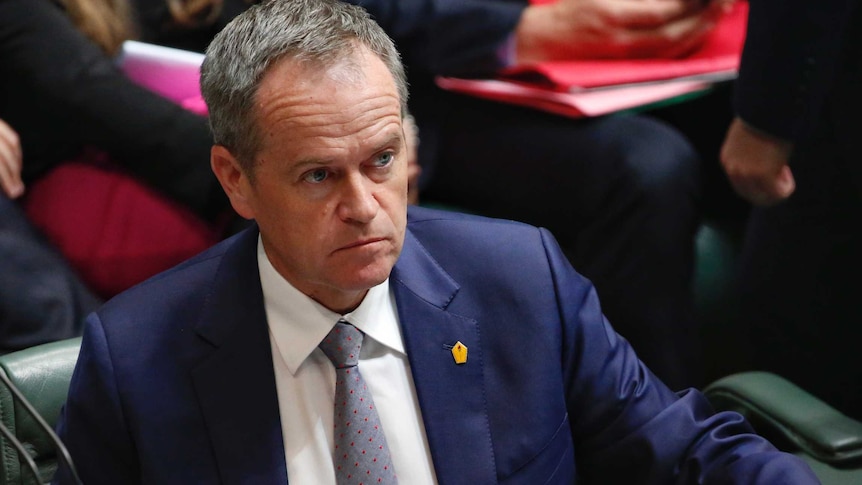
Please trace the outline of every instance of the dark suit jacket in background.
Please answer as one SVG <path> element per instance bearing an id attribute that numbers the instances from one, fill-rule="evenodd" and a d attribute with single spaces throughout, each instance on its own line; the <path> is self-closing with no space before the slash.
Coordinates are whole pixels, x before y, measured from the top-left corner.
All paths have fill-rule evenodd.
<path id="1" fill-rule="evenodd" d="M 747 37 L 735 90 L 734 104 L 738 114 L 750 124 L 775 136 L 797 142 L 804 141 L 829 113 L 824 111 L 829 100 L 841 96 L 841 102 L 858 109 L 859 96 L 850 94 L 858 91 L 858 83 L 848 92 L 847 87 L 860 79 L 859 67 L 860 63 L 860 2 L 853 0 L 823 0 L 816 2 L 801 0 L 751 0 Z"/>
<path id="2" fill-rule="evenodd" d="M 548 232 L 517 223 L 411 208 L 404 250 L 390 278 L 437 477 L 442 484 L 573 484 L 576 474 L 589 483 L 723 483 L 816 483 L 806 465 L 791 456 L 776 452 L 766 441 L 753 434 L 740 416 L 729 412 L 713 416 L 702 395 L 692 389 L 679 397 L 654 378 L 603 318 L 593 287 L 573 270 Z M 89 319 L 80 357 L 59 429 L 87 485 L 149 483 L 162 485 L 201 483 L 285 484 L 286 477 L 283 444 L 268 332 L 256 259 L 257 231 L 253 228 L 112 300 Z M 460 340 L 469 348 L 468 363 L 456 366 L 448 347 Z"/>
<path id="3" fill-rule="evenodd" d="M 862 338 L 862 307 L 859 303 L 859 276 L 862 272 L 862 162 L 859 140 L 862 135 L 862 2 L 855 0 L 752 0 L 747 38 L 734 100 L 738 116 L 758 129 L 796 143 L 789 163 L 797 182 L 796 192 L 786 201 L 773 207 L 757 209 L 752 217 L 742 261 L 740 279 L 743 325 L 753 330 L 754 356 L 758 366 L 784 375 L 855 418 L 862 419 L 862 357 L 857 348 Z"/>

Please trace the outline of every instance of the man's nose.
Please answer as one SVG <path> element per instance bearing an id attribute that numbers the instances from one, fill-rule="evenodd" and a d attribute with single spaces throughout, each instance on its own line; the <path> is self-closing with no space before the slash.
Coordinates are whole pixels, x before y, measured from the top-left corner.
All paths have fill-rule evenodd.
<path id="1" fill-rule="evenodd" d="M 374 182 L 360 174 L 350 174 L 344 181 L 343 191 L 338 210 L 338 214 L 341 219 L 345 221 L 353 221 L 363 223 L 367 223 L 374 219 L 379 209 L 379 204 L 374 195 Z"/>

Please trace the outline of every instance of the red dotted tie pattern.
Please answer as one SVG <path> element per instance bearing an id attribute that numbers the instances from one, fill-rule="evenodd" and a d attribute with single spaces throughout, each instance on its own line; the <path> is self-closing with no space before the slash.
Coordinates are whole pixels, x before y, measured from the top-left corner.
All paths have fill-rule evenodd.
<path id="1" fill-rule="evenodd" d="M 352 325 L 341 319 L 318 346 L 332 362 L 336 370 L 336 381 L 334 411 L 334 440 L 335 446 L 333 458 L 338 485 L 358 485 L 397 484 L 397 480 L 379 418 L 371 396 L 357 366 L 364 334 Z"/>

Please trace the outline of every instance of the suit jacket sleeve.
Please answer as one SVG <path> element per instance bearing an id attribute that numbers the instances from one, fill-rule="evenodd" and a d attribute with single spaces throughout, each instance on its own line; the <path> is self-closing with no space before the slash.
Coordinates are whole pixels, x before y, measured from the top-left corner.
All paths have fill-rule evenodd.
<path id="1" fill-rule="evenodd" d="M 57 430 L 58 436 L 68 447 L 80 476 L 90 485 L 126 484 L 133 485 L 140 482 L 136 453 L 127 428 L 117 386 L 117 381 L 106 337 L 99 317 L 94 313 L 87 318 L 82 346 L 72 380 L 67 400 L 62 411 Z M 74 484 L 68 469 L 61 465 L 54 479 L 55 484 Z"/>
<path id="2" fill-rule="evenodd" d="M 550 234 L 544 231 L 543 237 L 550 260 L 564 324 L 562 339 L 563 369 L 578 472 L 589 483 L 668 484 L 672 483 L 735 484 L 812 484 L 818 482 L 807 465 L 794 456 L 777 451 L 771 444 L 756 434 L 739 414 L 727 412 L 716 414 L 699 391 L 691 389 L 676 395 L 665 386 L 641 363 L 628 343 L 614 332 L 602 315 L 595 291 L 576 275 Z"/>
<path id="3" fill-rule="evenodd" d="M 514 30 L 527 3 L 522 1 L 452 0 L 347 0 L 365 8 L 394 40 L 410 69 L 441 75 L 475 75 L 488 74 L 503 66 L 506 56 L 504 52 L 513 38 Z"/>
<path id="4" fill-rule="evenodd" d="M 477 75 L 488 74 L 503 66 L 507 59 L 505 53 L 527 1 L 520 0 L 345 0 L 365 8 L 395 42 L 405 62 L 411 68 L 411 78 L 415 71 L 433 75 Z M 202 52 L 215 34 L 234 17 L 248 7 L 246 0 L 226 0 L 218 19 L 211 25 L 190 28 L 174 26 L 163 0 L 134 0 L 142 25 L 142 40 Z"/>
<path id="5" fill-rule="evenodd" d="M 853 1 L 841 0 L 751 0 L 747 36 L 736 86 L 734 103 L 737 114 L 748 123 L 766 132 L 787 140 L 797 140 L 810 129 L 810 122 L 818 117 L 825 97 L 829 91 L 840 55 L 842 39 Z"/>

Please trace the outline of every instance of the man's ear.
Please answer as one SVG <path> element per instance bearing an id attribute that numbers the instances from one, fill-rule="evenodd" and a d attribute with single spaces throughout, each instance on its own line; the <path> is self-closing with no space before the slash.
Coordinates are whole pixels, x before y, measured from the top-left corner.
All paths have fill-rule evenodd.
<path id="1" fill-rule="evenodd" d="M 214 145 L 211 149 L 211 167 L 214 173 L 228 197 L 234 209 L 238 214 L 247 219 L 254 219 L 254 208 L 249 199 L 252 190 L 250 182 L 238 161 L 226 147 L 219 145 Z"/>

